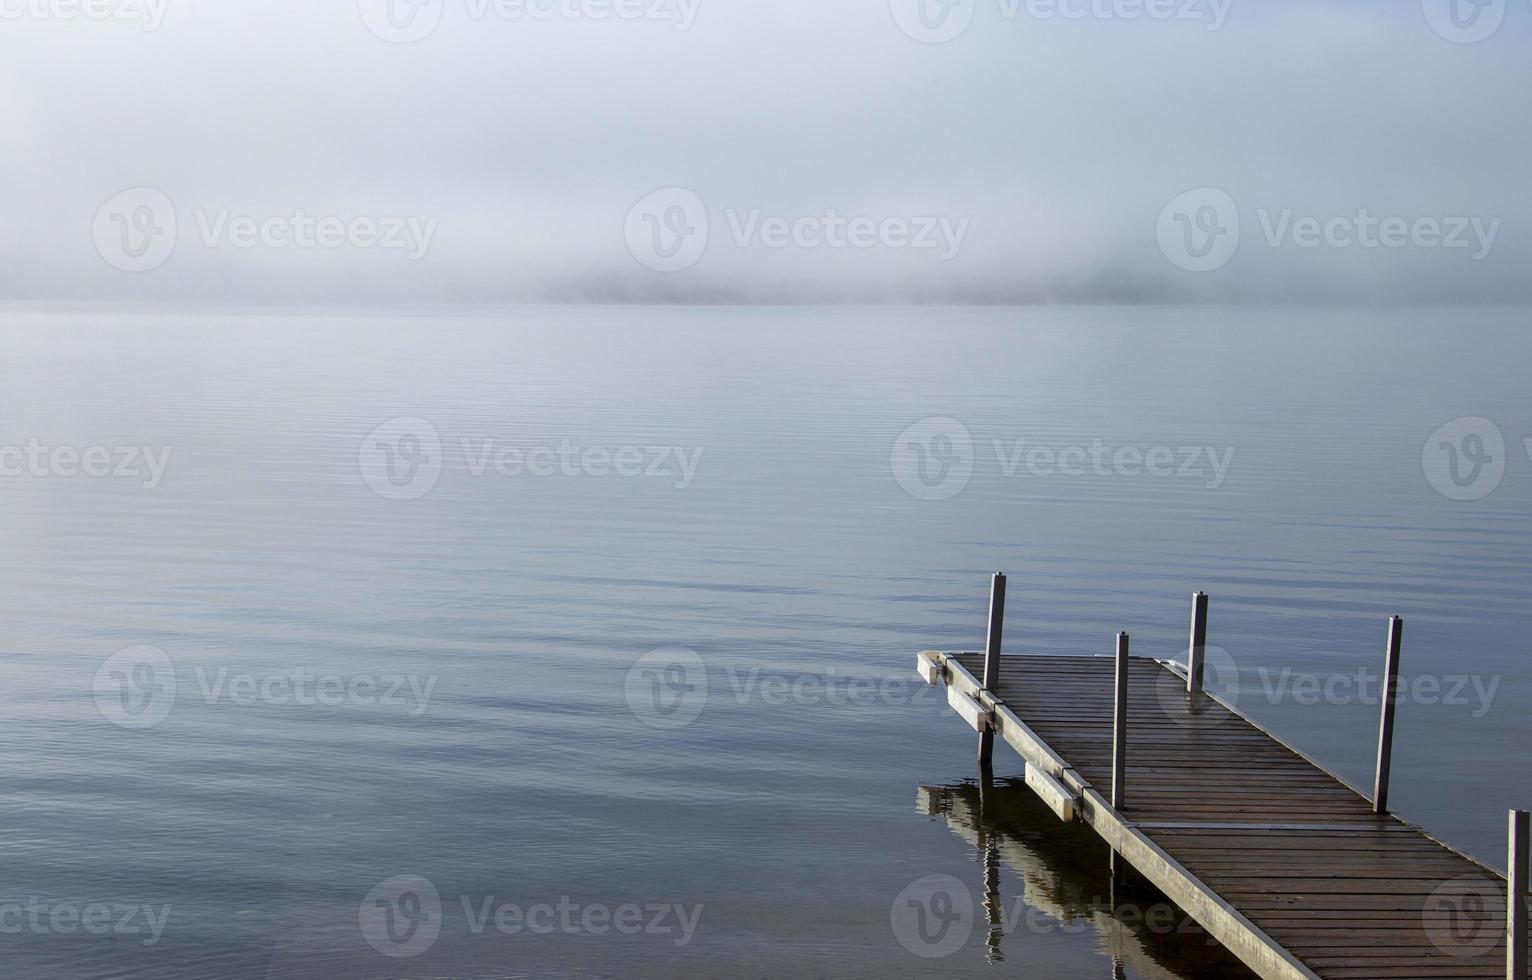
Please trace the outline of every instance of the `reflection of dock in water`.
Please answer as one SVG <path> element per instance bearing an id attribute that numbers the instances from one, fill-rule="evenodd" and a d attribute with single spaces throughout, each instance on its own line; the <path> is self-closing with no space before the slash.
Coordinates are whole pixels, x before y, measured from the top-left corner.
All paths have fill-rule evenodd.
<path id="1" fill-rule="evenodd" d="M 1136 889 L 1116 882 L 1106 868 L 1106 850 L 1098 837 L 1082 827 L 1063 827 L 1020 780 L 986 781 L 939 787 L 920 786 L 916 807 L 928 816 L 943 816 L 950 830 L 976 848 L 983 865 L 981 928 L 988 927 L 987 943 L 991 960 L 1004 960 L 1007 928 L 1034 922 L 1043 931 L 1093 931 L 1113 962 L 1113 978 L 1131 975 L 1149 980 L 1178 980 L 1193 976 L 1228 978 L 1249 975 L 1240 963 L 1214 942 L 1181 911 L 1151 889 Z M 1008 868 L 1023 885 L 1008 912 L 1001 878 L 1001 866 Z M 1016 898 L 1029 910 L 1026 920 L 1020 919 Z M 1118 914 L 1131 911 L 1132 925 Z M 1010 952 L 1020 954 L 1023 943 L 1016 943 Z"/>

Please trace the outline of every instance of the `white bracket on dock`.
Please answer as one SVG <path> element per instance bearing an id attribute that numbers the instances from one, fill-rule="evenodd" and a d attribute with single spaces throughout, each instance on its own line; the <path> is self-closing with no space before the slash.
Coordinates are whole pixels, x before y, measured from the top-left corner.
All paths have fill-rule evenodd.
<path id="1" fill-rule="evenodd" d="M 933 651 L 926 651 L 919 654 L 917 660 L 917 671 L 927 684 L 933 686 L 945 680 L 946 671 L 944 654 Z"/>
<path id="2" fill-rule="evenodd" d="M 1028 763 L 1025 772 L 1025 783 L 1055 814 L 1062 822 L 1071 822 L 1076 819 L 1078 798 L 1040 768 Z"/>
<path id="3" fill-rule="evenodd" d="M 983 705 L 971 695 L 963 692 L 954 687 L 948 687 L 948 705 L 977 732 L 993 731 L 995 727 L 994 712 Z"/>

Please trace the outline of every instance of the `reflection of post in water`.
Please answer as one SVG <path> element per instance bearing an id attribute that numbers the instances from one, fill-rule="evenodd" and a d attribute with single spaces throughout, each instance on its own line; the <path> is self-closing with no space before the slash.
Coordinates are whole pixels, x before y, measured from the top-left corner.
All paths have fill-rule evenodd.
<path id="1" fill-rule="evenodd" d="M 1124 883 L 1123 873 L 1125 864 L 1114 850 L 1110 853 L 1110 872 L 1108 877 L 1110 893 L 1110 908 L 1113 912 L 1122 907 L 1119 897 L 1119 892 Z M 1117 949 L 1113 949 L 1113 980 L 1126 980 L 1125 964 Z"/>
<path id="2" fill-rule="evenodd" d="M 1145 910 L 1159 903 L 1171 908 L 1167 899 L 1143 885 L 1135 874 L 1115 884 L 1104 871 L 1102 859 L 1111 850 L 1086 826 L 1062 824 L 1021 780 L 981 775 L 980 780 L 948 786 L 919 788 L 918 809 L 929 816 L 945 818 L 948 829 L 973 845 L 983 862 L 983 903 L 987 921 L 987 956 L 991 962 L 1000 962 L 1005 931 L 1097 935 L 1100 948 L 1109 953 L 1115 980 L 1131 976 L 1145 980 L 1183 980 L 1206 977 L 1227 980 L 1253 976 L 1241 963 L 1198 929 L 1185 929 L 1186 915 L 1175 909 L 1172 925 L 1147 929 Z M 1020 893 L 1009 896 L 1013 906 L 1006 910 L 1000 885 L 1003 864 L 1020 881 Z M 1028 957 L 1024 936 L 1010 950 L 1010 961 Z M 1129 914 L 1118 918 L 1119 907 Z"/>
<path id="3" fill-rule="evenodd" d="M 986 940 L 987 949 L 986 954 L 988 961 L 995 963 L 1001 962 L 1005 959 L 1002 947 L 1004 932 L 1004 908 L 999 886 L 1001 863 L 998 842 L 991 837 L 986 843 L 984 862 L 984 880 L 985 894 L 984 903 L 989 925 Z"/>
<path id="4" fill-rule="evenodd" d="M 991 824 L 985 817 L 986 802 L 994 797 L 993 772 L 985 766 L 981 771 L 979 786 L 979 806 L 980 818 L 978 830 L 980 844 L 979 848 L 983 855 L 984 905 L 988 926 L 986 937 L 986 958 L 993 963 L 1003 962 L 1004 958 L 1002 946 L 1004 935 L 1004 911 L 1003 898 L 1000 891 L 1000 852 L 997 837 L 990 829 Z"/>

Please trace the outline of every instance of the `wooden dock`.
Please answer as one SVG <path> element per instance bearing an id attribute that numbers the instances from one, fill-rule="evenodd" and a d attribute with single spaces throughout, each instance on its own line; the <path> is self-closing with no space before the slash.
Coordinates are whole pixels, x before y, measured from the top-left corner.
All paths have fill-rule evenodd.
<path id="1" fill-rule="evenodd" d="M 1111 847 L 1115 856 L 1133 867 L 1260 976 L 1270 978 L 1527 978 L 1527 821 L 1525 813 L 1512 813 L 1510 863 L 1522 901 L 1511 906 L 1507 879 L 1400 819 L 1210 694 L 1194 679 L 1206 637 L 1206 596 L 1194 603 L 1190 665 L 1128 656 L 1128 636 L 1119 636 L 1117 656 L 1000 656 L 998 632 L 1003 618 L 1004 577 L 997 576 L 987 653 L 920 653 L 918 667 L 928 682 L 947 684 L 949 704 L 979 732 L 981 764 L 998 736 L 1026 761 L 1026 782 L 1061 819 L 1086 821 Z M 1392 732 L 1392 704 L 1385 698 L 1377 799 L 1385 801 Z M 1389 678 L 1397 677 L 1399 623 L 1390 626 Z M 1520 937 L 1509 954 L 1507 935 Z"/>

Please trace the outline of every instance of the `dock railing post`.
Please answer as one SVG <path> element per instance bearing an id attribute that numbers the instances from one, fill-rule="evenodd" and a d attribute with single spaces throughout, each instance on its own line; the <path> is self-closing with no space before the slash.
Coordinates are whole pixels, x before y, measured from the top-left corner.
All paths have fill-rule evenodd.
<path id="1" fill-rule="evenodd" d="M 1193 605 L 1188 656 L 1188 694 L 1201 695 L 1204 686 L 1205 652 L 1207 638 L 1208 594 L 1199 591 L 1193 595 Z"/>
<path id="2" fill-rule="evenodd" d="M 1527 902 L 1526 895 L 1529 883 L 1529 812 L 1512 810 L 1510 814 L 1509 827 L 1507 913 L 1507 980 L 1526 980 L 1528 974 L 1527 935 Z"/>
<path id="3" fill-rule="evenodd" d="M 1006 589 L 1006 575 L 1002 572 L 996 572 L 993 578 L 982 686 L 986 690 L 995 695 L 998 687 L 1003 630 Z M 978 755 L 980 766 L 990 766 L 993 758 L 994 730 L 986 730 L 980 733 Z"/>
<path id="4" fill-rule="evenodd" d="M 1130 636 L 1124 632 L 1118 634 L 1116 644 L 1112 781 L 1112 806 L 1120 811 L 1125 803 L 1126 744 L 1128 719 L 1127 708 L 1129 653 Z"/>
<path id="5" fill-rule="evenodd" d="M 1375 778 L 1374 813 L 1381 815 L 1388 812 L 1389 783 L 1396 708 L 1398 700 L 1398 677 L 1400 662 L 1403 622 L 1402 618 L 1393 615 L 1389 621 L 1385 672 L 1382 690 L 1382 711 Z"/>

